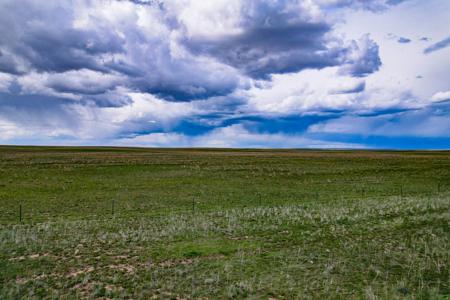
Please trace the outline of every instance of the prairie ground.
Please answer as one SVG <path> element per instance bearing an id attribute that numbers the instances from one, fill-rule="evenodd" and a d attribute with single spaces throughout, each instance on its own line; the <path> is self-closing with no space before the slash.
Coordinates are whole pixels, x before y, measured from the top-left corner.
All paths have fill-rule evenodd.
<path id="1" fill-rule="evenodd" d="M 18 147 L 0 147 L 0 298 L 108 298 L 203 299 L 230 298 L 275 299 L 447 299 L 450 295 L 449 279 L 450 227 L 450 152 L 261 150 Z"/>

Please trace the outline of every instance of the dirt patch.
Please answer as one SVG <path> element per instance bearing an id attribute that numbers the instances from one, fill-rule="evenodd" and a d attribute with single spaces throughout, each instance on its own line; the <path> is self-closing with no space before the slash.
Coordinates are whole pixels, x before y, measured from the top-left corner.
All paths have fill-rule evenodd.
<path id="1" fill-rule="evenodd" d="M 48 257 L 51 255 L 48 253 L 41 254 L 37 253 L 36 254 L 32 254 L 27 256 L 21 256 L 10 258 L 9 257 L 9 261 L 20 261 L 28 259 L 36 259 L 44 257 Z"/>
<path id="2" fill-rule="evenodd" d="M 94 271 L 94 267 L 90 266 L 85 268 L 77 270 L 74 270 L 68 273 L 66 277 L 70 278 L 78 276 L 84 274 L 89 273 Z"/>
<path id="3" fill-rule="evenodd" d="M 134 268 L 136 267 L 126 264 L 121 264 L 117 265 L 109 265 L 108 268 L 121 271 L 122 272 L 130 274 L 130 273 L 134 273 L 136 269 Z"/>

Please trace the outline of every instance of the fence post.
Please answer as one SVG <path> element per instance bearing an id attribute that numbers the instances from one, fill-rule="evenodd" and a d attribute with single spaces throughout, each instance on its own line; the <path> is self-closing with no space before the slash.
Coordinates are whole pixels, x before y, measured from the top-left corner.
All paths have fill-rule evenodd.
<path id="1" fill-rule="evenodd" d="M 400 185 L 400 198 L 402 201 L 403 197 L 403 187 L 404 186 Z"/>
<path id="2" fill-rule="evenodd" d="M 195 197 L 192 197 L 192 212 L 194 215 L 195 211 Z"/>
<path id="3" fill-rule="evenodd" d="M 19 222 L 22 223 L 22 204 L 19 204 Z"/>
<path id="4" fill-rule="evenodd" d="M 115 211 L 115 201 L 116 200 L 112 199 L 112 215 L 114 215 Z"/>

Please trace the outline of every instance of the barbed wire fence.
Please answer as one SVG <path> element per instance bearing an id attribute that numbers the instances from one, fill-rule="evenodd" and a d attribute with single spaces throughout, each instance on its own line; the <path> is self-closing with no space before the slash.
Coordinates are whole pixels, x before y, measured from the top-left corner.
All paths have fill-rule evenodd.
<path id="1" fill-rule="evenodd" d="M 137 205 L 132 205 L 124 200 L 120 200 L 115 198 L 102 200 L 103 206 L 88 213 L 70 209 L 59 211 L 44 211 L 25 205 L 25 201 L 18 202 L 16 211 L 4 211 L 0 215 L 0 224 L 4 225 L 17 223 L 22 224 L 28 224 L 65 219 L 81 220 L 86 219 L 130 217 L 135 216 L 160 217 L 172 214 L 197 214 L 231 209 L 255 207 L 265 207 L 298 204 L 321 203 L 333 203 L 330 201 L 353 201 L 374 198 L 394 198 L 401 201 L 405 198 L 415 196 L 427 197 L 436 196 L 448 196 L 448 185 L 444 182 L 438 182 L 435 187 L 425 190 L 421 189 L 417 191 L 407 184 L 401 184 L 393 185 L 391 189 L 378 190 L 374 187 L 360 186 L 355 188 L 352 193 L 333 193 L 324 188 L 320 189 L 319 186 L 311 191 L 297 193 L 289 195 L 289 198 L 277 197 L 260 191 L 248 193 L 244 199 L 238 199 L 232 194 L 214 194 L 207 197 L 190 194 L 186 196 L 187 200 L 180 205 L 173 205 L 169 203 L 148 201 L 144 207 Z"/>

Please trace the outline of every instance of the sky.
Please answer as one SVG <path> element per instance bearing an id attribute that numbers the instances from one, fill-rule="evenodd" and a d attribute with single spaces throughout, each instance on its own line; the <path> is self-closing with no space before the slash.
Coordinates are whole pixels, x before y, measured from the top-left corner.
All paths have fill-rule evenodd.
<path id="1" fill-rule="evenodd" d="M 161 147 L 322 148 L 433 149 L 450 149 L 450 0 L 111 0 L 0 0 L 0 145 L 97 145 Z"/>

